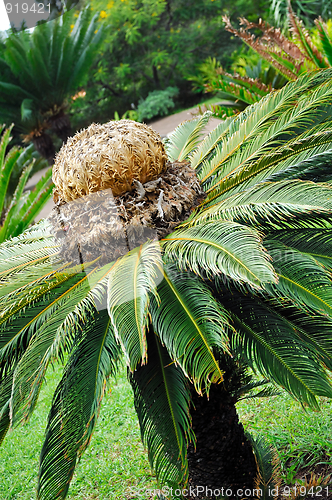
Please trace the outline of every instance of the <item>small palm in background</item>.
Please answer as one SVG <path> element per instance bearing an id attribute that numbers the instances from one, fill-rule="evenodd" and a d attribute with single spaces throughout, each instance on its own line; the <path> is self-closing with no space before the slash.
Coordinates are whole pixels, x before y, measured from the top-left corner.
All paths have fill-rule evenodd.
<path id="1" fill-rule="evenodd" d="M 151 207 L 152 229 L 169 227 L 159 242 L 144 243 L 119 259 L 100 265 L 98 259 L 74 266 L 66 259 L 46 220 L 0 247 L 0 323 L 0 442 L 8 429 L 29 418 L 36 404 L 45 373 L 50 363 L 66 359 L 63 376 L 55 392 L 40 460 L 38 499 L 65 498 L 78 460 L 90 442 L 108 377 L 115 375 L 123 357 L 127 363 L 144 444 L 148 447 L 150 462 L 161 484 L 181 485 L 186 483 L 211 487 L 253 487 L 257 471 L 253 449 L 238 420 L 235 403 L 246 383 L 245 371 L 251 366 L 261 377 L 265 387 L 281 386 L 304 405 L 319 408 L 318 396 L 332 397 L 332 388 L 328 373 L 332 368 L 332 305 L 331 288 L 332 248 L 331 241 L 332 189 L 330 183 L 312 182 L 323 179 L 331 181 L 332 123 L 329 111 L 332 98 L 331 69 L 307 75 L 264 98 L 237 116 L 221 123 L 202 142 L 200 136 L 210 114 L 178 126 L 165 145 L 170 163 L 160 176 L 167 176 L 172 169 L 179 168 L 170 188 L 182 195 L 188 192 L 180 174 L 187 169 L 194 171 L 205 194 L 193 212 L 184 218 L 175 232 L 167 222 L 167 210 L 175 206 L 169 194 L 161 191 L 159 178 L 137 184 L 137 194 L 126 193 L 117 200 L 137 209 L 137 217 Z M 80 175 L 61 185 L 69 195 L 74 191 L 73 179 L 80 188 L 87 172 L 82 161 Z M 86 219 L 83 239 L 88 239 L 96 228 L 102 232 L 104 222 L 97 217 L 95 223 Z M 147 145 L 136 140 L 129 157 L 138 157 Z M 95 144 L 103 142 L 97 127 L 91 137 Z M 115 169 L 120 172 L 123 164 L 115 155 Z M 178 202 L 176 213 L 183 217 L 183 206 Z M 193 452 L 195 436 L 197 452 Z"/>
<path id="2" fill-rule="evenodd" d="M 5 46 L 0 64 L 0 121 L 9 123 L 14 122 L 16 131 L 23 135 L 24 140 L 28 142 L 32 141 L 37 151 L 51 163 L 55 153 L 55 147 L 48 130 L 52 131 L 64 142 L 71 134 L 71 126 L 68 114 L 69 100 L 75 92 L 83 83 L 98 53 L 102 38 L 102 31 L 97 23 L 98 14 L 92 17 L 90 9 L 86 8 L 81 11 L 76 20 L 72 11 L 53 21 L 39 25 L 31 32 L 23 31 L 9 35 L 5 42 Z"/>

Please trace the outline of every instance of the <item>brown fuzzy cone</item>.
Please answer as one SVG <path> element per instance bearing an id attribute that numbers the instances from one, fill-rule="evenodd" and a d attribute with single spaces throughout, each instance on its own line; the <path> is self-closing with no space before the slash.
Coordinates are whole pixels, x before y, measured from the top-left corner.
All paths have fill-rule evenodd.
<path id="1" fill-rule="evenodd" d="M 200 204 L 205 195 L 202 191 L 194 170 L 185 162 L 167 163 L 166 172 L 161 173 L 157 179 L 143 183 L 136 183 L 136 188 L 132 191 L 119 196 L 113 197 L 110 189 L 100 191 L 64 204 L 59 204 L 54 208 L 50 218 L 56 238 L 61 247 L 60 254 L 64 259 L 73 263 L 86 263 L 99 258 L 98 263 L 102 265 L 111 262 L 149 240 L 159 240 L 174 230 L 179 223 L 187 219 L 194 207 Z"/>
<path id="2" fill-rule="evenodd" d="M 105 124 L 93 124 L 68 140 L 56 157 L 53 169 L 53 181 L 56 187 L 53 196 L 55 203 L 64 201 L 68 202 L 101 190 L 111 189 L 115 197 L 135 188 L 133 180 L 138 180 L 143 184 L 158 177 L 165 169 L 167 156 L 160 136 L 147 125 L 128 120 L 119 121 L 111 121 Z"/>

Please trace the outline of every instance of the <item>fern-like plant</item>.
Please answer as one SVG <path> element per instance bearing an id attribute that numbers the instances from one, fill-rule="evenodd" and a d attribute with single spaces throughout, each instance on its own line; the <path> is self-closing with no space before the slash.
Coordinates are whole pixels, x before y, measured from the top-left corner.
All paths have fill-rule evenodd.
<path id="1" fill-rule="evenodd" d="M 0 128 L 0 136 L 2 133 L 0 148 L 0 243 L 23 232 L 33 223 L 35 218 L 50 198 L 53 188 L 51 180 L 52 169 L 50 168 L 45 175 L 36 185 L 33 190 L 25 190 L 26 185 L 35 161 L 31 154 L 31 150 L 14 147 L 6 154 L 7 149 L 11 139 L 10 135 L 13 125 L 6 130 L 3 125 Z M 14 193 L 9 194 L 10 179 L 15 169 L 21 171 Z"/>
<path id="2" fill-rule="evenodd" d="M 188 184 L 181 175 L 193 169 L 204 193 L 197 207 L 186 215 L 179 226 L 160 239 L 141 244 L 122 257 L 99 265 L 99 258 L 75 266 L 65 259 L 47 221 L 0 245 L 0 442 L 8 429 L 29 418 L 36 404 L 45 373 L 50 363 L 67 356 L 62 378 L 54 394 L 41 455 L 37 498 L 41 500 L 65 498 L 78 460 L 90 442 L 108 377 L 115 375 L 121 360 L 125 360 L 133 390 L 143 441 L 148 449 L 150 462 L 161 484 L 180 485 L 241 488 L 266 483 L 267 472 L 255 477 L 257 470 L 252 448 L 238 419 L 234 402 L 241 392 L 241 362 L 251 366 L 274 386 L 280 386 L 301 403 L 319 409 L 319 396 L 331 397 L 332 342 L 331 338 L 332 316 L 331 274 L 332 268 L 332 186 L 314 180 L 331 179 L 332 123 L 329 108 L 332 98 L 332 69 L 308 74 L 265 97 L 234 118 L 228 118 L 201 141 L 201 135 L 209 115 L 181 124 L 169 138 L 166 147 L 170 165 L 153 180 L 136 187 L 138 195 L 128 193 L 117 199 L 121 217 L 138 207 L 130 228 L 138 231 L 138 215 L 148 206 L 153 214 L 155 231 L 167 226 L 165 221 L 174 196 L 160 187 L 167 177 L 175 193 L 188 193 Z M 80 231 L 98 235 L 105 225 L 93 204 L 90 218 L 84 199 L 78 198 L 73 202 L 83 207 Z M 115 217 L 111 200 L 107 206 L 109 217 Z M 103 139 L 92 134 L 93 145 Z M 63 232 L 70 231 L 69 218 Z M 167 173 L 177 167 L 178 175 Z M 140 154 L 135 143 L 135 156 Z"/>

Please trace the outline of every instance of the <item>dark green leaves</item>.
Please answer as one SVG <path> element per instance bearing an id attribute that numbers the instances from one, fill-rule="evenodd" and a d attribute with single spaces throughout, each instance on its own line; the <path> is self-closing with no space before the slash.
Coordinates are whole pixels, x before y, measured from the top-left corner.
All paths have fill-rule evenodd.
<path id="1" fill-rule="evenodd" d="M 202 224 L 179 230 L 173 233 L 165 239 L 163 244 L 166 260 L 177 262 L 180 268 L 185 269 L 189 268 L 199 275 L 203 269 L 210 276 L 223 274 L 229 278 L 250 284 L 255 287 L 259 287 L 266 282 L 274 282 L 276 278 L 268 256 L 261 242 L 261 235 L 256 231 L 238 223 L 225 220 Z"/>
<path id="2" fill-rule="evenodd" d="M 186 481 L 188 472 L 187 455 L 187 448 L 189 440 L 193 440 L 189 410 L 189 393 L 183 373 L 172 361 L 169 357 L 166 350 L 151 329 L 151 334 L 148 338 L 149 351 L 148 352 L 149 360 L 148 364 L 140 367 L 129 378 L 133 389 L 135 400 L 135 406 L 139 419 L 143 444 L 147 446 L 151 465 L 156 472 L 159 482 L 171 484 L 177 487 Z"/>
<path id="3" fill-rule="evenodd" d="M 147 243 L 126 255 L 115 264 L 109 275 L 108 282 L 108 310 L 114 326 L 116 335 L 123 349 L 127 363 L 131 370 L 135 369 L 139 363 L 145 364 L 147 357 L 147 349 L 145 332 L 148 322 L 149 293 L 155 293 L 156 285 L 162 280 L 162 265 L 159 245 L 154 243 Z"/>
<path id="4" fill-rule="evenodd" d="M 280 385 L 296 398 L 302 402 L 314 407 L 318 407 L 316 395 L 332 397 L 332 387 L 327 375 L 323 368 L 317 355 L 317 350 L 298 332 L 295 325 L 286 318 L 256 298 L 245 297 L 235 294 L 230 300 L 225 299 L 225 305 L 230 312 L 238 335 L 234 336 L 234 343 L 249 360 L 254 362 L 260 371 L 269 379 Z"/>
<path id="5" fill-rule="evenodd" d="M 108 377 L 115 374 L 119 360 L 120 350 L 116 343 L 107 312 L 104 310 L 90 317 L 82 338 L 77 344 L 70 357 L 66 366 L 63 377 L 58 386 L 55 393 L 47 427 L 45 442 L 41 453 L 38 492 L 38 499 L 43 500 L 65 499 L 76 463 L 90 442 Z"/>
<path id="6" fill-rule="evenodd" d="M 208 391 L 210 383 L 219 383 L 222 379 L 222 373 L 214 353 L 214 349 L 228 350 L 227 330 L 230 328 L 227 315 L 222 308 L 214 299 L 208 288 L 199 280 L 192 276 L 187 276 L 181 273 L 174 267 L 164 269 L 164 278 L 158 288 L 158 292 L 160 299 L 160 305 L 154 298 L 151 303 L 151 316 L 154 329 L 167 349 L 172 359 L 181 367 L 183 371 L 193 382 L 197 391 L 201 392 L 204 388 Z"/>

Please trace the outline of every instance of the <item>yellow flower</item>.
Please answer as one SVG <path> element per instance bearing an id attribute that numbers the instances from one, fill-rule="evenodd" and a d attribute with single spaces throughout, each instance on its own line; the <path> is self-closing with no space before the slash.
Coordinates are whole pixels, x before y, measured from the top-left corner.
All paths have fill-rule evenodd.
<path id="1" fill-rule="evenodd" d="M 103 9 L 100 13 L 100 17 L 102 18 L 106 18 L 107 16 L 107 14 Z"/>
<path id="2" fill-rule="evenodd" d="M 114 1 L 112 0 L 107 4 L 107 8 L 110 9 L 112 9 L 114 5 Z"/>
<path id="3" fill-rule="evenodd" d="M 95 34 L 99 31 L 97 30 L 95 30 L 94 33 Z"/>
<path id="4" fill-rule="evenodd" d="M 155 12 L 154 12 L 150 15 L 153 17 L 154 17 L 158 14 Z"/>
<path id="5" fill-rule="evenodd" d="M 74 28 L 74 24 L 70 25 L 70 28 L 73 29 Z"/>

